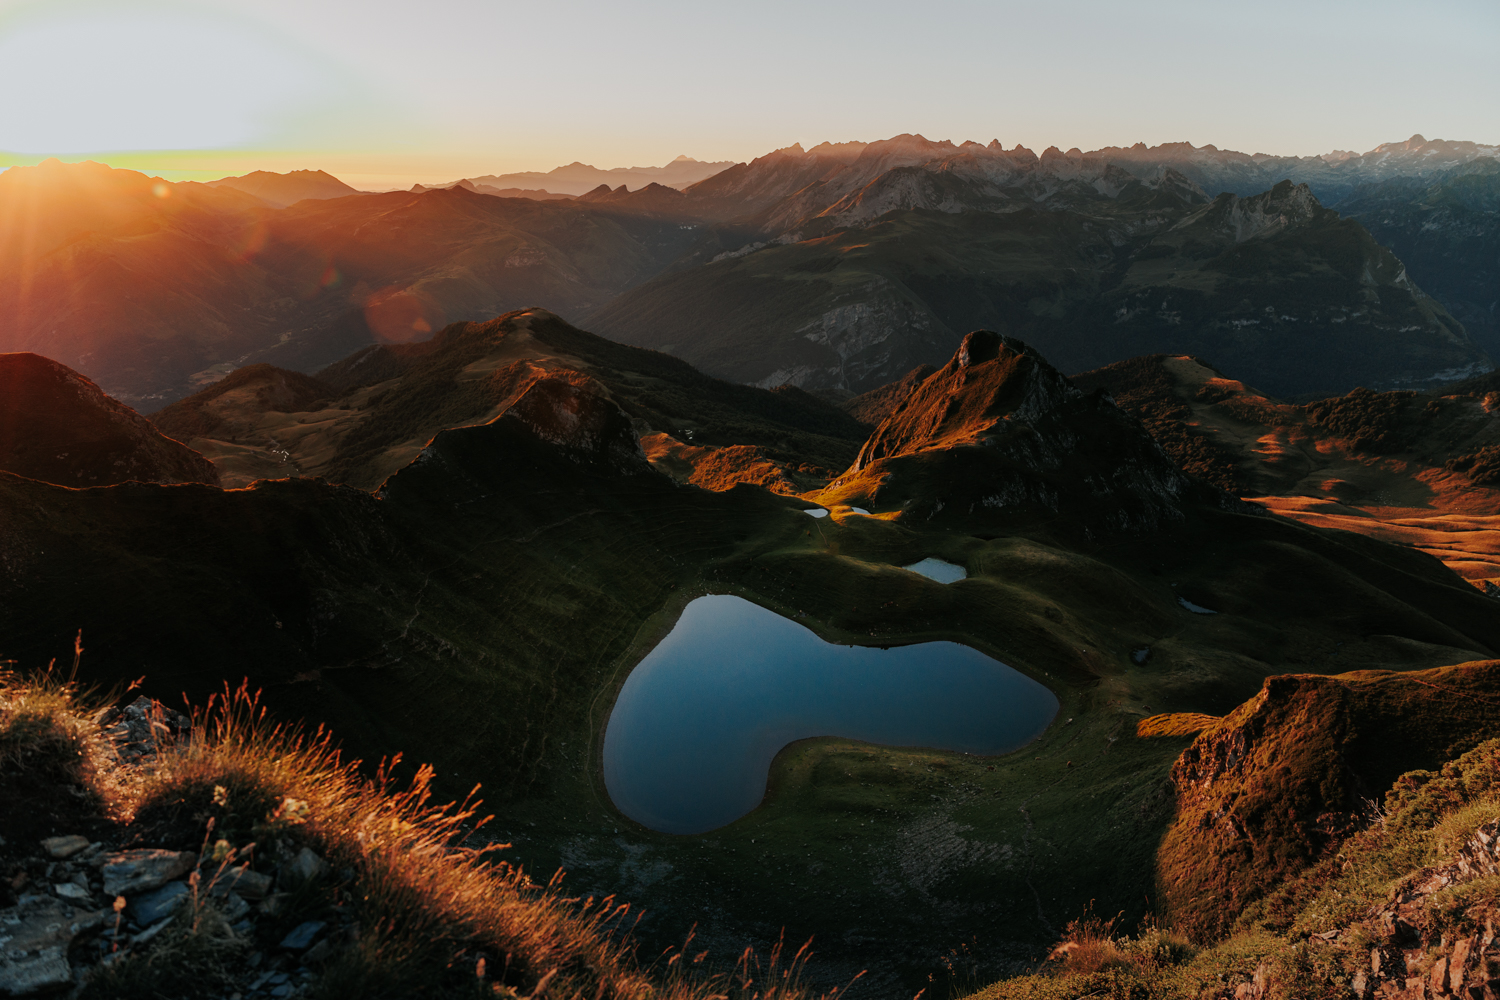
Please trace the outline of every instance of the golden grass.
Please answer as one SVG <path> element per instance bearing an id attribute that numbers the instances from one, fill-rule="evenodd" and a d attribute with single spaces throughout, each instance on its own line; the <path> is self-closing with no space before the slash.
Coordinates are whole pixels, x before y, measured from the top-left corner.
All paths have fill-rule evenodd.
<path id="1" fill-rule="evenodd" d="M 1164 737 L 1176 737 L 1193 735 L 1220 721 L 1220 717 L 1198 713 L 1163 713 L 1139 720 L 1137 724 L 1136 735 L 1141 738 Z"/>
<path id="2" fill-rule="evenodd" d="M 563 1000 L 803 1000 L 800 976 L 811 954 L 806 945 L 788 958 L 779 945 L 763 962 L 747 949 L 731 971 L 711 971 L 705 951 L 693 953 L 691 932 L 683 946 L 642 964 L 630 936 L 631 906 L 612 897 L 581 900 L 563 894 L 561 873 L 543 885 L 503 859 L 504 846 L 475 838 L 485 822 L 473 793 L 462 802 L 434 803 L 432 768 L 423 766 L 399 782 L 400 756 L 382 762 L 371 780 L 361 775 L 357 762 L 344 762 L 328 731 L 275 724 L 247 687 L 215 697 L 195 715 L 191 737 L 158 757 L 153 771 L 133 771 L 131 783 L 95 789 L 110 802 L 123 839 L 148 846 L 192 847 L 205 855 L 204 881 L 242 862 L 270 872 L 276 860 L 309 846 L 327 860 L 332 871 L 292 897 L 270 931 L 310 918 L 328 919 L 338 946 L 311 989 L 314 997 L 542 997 Z M 188 982 L 209 983 L 248 949 L 207 901 L 194 900 L 194 920 L 172 929 L 152 951 L 120 961 L 95 976 L 85 996 L 154 997 Z M 7 771 L 19 760 L 89 761 L 98 727 L 82 714 L 74 686 L 47 675 L 29 681 L 0 673 L 0 760 Z M 71 780 L 89 782 L 98 772 L 84 764 L 70 773 Z"/>

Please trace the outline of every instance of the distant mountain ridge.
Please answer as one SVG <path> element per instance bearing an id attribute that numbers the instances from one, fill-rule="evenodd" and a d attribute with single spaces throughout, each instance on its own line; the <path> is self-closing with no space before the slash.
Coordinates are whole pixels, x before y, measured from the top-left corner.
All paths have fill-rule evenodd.
<path id="1" fill-rule="evenodd" d="M 1189 142 L 1168 143 L 1149 148 L 1140 142 L 1131 147 L 1108 147 L 1079 155 L 1083 158 L 1115 164 L 1134 173 L 1147 173 L 1165 167 L 1177 170 L 1214 195 L 1222 191 L 1245 195 L 1263 190 L 1284 179 L 1307 184 L 1324 203 L 1336 203 L 1359 186 L 1400 176 L 1432 177 L 1477 159 L 1500 157 L 1500 143 L 1478 143 L 1470 141 L 1427 140 L 1418 133 L 1403 142 L 1384 143 L 1363 154 L 1337 151 L 1319 156 L 1297 157 L 1221 150 L 1211 144 L 1196 148 Z"/>
<path id="2" fill-rule="evenodd" d="M 854 393 L 880 386 L 918 365 L 942 363 L 966 330 L 984 327 L 1023 337 L 1072 371 L 1146 352 L 1206 355 L 1283 395 L 1342 392 L 1361 382 L 1380 388 L 1478 372 L 1500 340 L 1492 309 L 1494 209 L 1457 192 L 1485 184 L 1496 146 L 1415 138 L 1359 154 L 1275 158 L 1183 144 L 1067 152 L 900 135 L 886 140 L 785 146 L 747 164 L 707 164 L 682 158 L 664 167 L 601 170 L 577 164 L 533 177 L 469 178 L 440 189 L 362 196 L 322 171 L 252 174 L 203 186 L 83 164 L 11 168 L 0 175 L 0 350 L 33 350 L 73 366 L 122 399 L 149 405 L 179 398 L 241 366 L 264 362 L 309 373 L 371 342 L 417 339 L 447 324 L 538 304 L 607 334 L 679 354 L 725 378 Z M 1221 193 L 1256 198 L 1284 179 L 1303 184 L 1320 206 L 1353 215 L 1399 249 L 1394 268 L 1363 238 L 1305 213 L 1238 243 L 1212 234 L 1218 262 L 1197 259 L 1189 243 L 1162 230 Z M 1314 318 L 1338 334 L 1367 319 L 1381 330 L 1373 349 L 1293 334 Z M 1224 296 L 1230 286 L 1267 292 L 1274 286 L 1298 305 L 1250 316 Z M 1429 293 L 1471 330 L 1468 345 L 1428 303 Z M 1363 269 L 1381 303 L 1373 314 L 1356 306 Z M 583 179 L 574 195 L 551 193 L 546 177 Z M 1298 350 L 1266 349 L 1268 323 Z M 1258 350 L 1270 375 L 1240 362 Z M 1297 259 L 1322 262 L 1301 272 Z"/>
<path id="3" fill-rule="evenodd" d="M 733 161 L 701 161 L 682 155 L 662 167 L 620 167 L 603 169 L 576 161 L 546 172 L 528 171 L 496 175 L 486 175 L 467 178 L 474 183 L 499 188 L 538 188 L 553 193 L 581 195 L 605 183 L 613 187 L 624 184 L 634 187 L 654 182 L 671 187 L 681 187 L 694 183 L 734 165 Z"/>
<path id="4" fill-rule="evenodd" d="M 1285 182 L 1248 198 L 1225 193 L 1210 201 L 1199 186 L 1169 167 L 1143 179 L 1111 164 L 1068 154 L 931 142 L 918 135 L 867 145 L 852 161 L 783 150 L 685 190 L 682 200 L 719 211 L 737 198 L 751 213 L 706 234 L 695 250 L 696 267 L 679 266 L 618 296 L 586 320 L 593 329 L 616 339 L 673 353 L 720 377 L 769 386 L 791 383 L 811 390 L 870 391 L 923 364 L 940 365 L 966 331 L 986 327 L 1019 337 L 1073 371 L 1135 355 L 1164 352 L 1207 356 L 1284 396 L 1342 393 L 1358 385 L 1387 387 L 1459 379 L 1489 370 L 1491 361 L 1444 308 L 1412 281 L 1401 262 L 1357 223 L 1323 207 L 1308 187 Z M 754 241 L 734 249 L 719 249 L 749 236 Z"/>
<path id="5" fill-rule="evenodd" d="M 462 188 L 303 200 L 281 210 L 234 186 L 175 183 L 95 163 L 50 162 L 0 172 L 0 351 L 36 351 L 92 377 L 113 396 L 148 409 L 182 397 L 238 367 L 262 361 L 312 372 L 372 343 L 419 339 L 453 321 L 482 318 L 542 301 L 573 317 L 601 305 L 619 291 L 656 274 L 690 248 L 696 229 L 607 206 L 493 197 Z"/>
<path id="6" fill-rule="evenodd" d="M 239 177 L 229 177 L 209 182 L 209 186 L 233 188 L 255 196 L 273 207 L 280 208 L 308 199 L 326 199 L 344 197 L 363 193 L 321 170 L 296 170 L 285 173 L 277 173 L 259 170 Z"/>

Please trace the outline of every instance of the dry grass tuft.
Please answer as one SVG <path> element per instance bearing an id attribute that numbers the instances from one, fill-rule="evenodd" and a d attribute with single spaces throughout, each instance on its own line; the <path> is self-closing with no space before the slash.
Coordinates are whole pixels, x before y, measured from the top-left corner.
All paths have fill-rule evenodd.
<path id="1" fill-rule="evenodd" d="M 1138 720 L 1136 734 L 1139 738 L 1165 737 L 1176 737 L 1193 735 L 1220 721 L 1220 717 L 1197 713 L 1165 713 Z"/>
<path id="2" fill-rule="evenodd" d="M 29 676 L 19 675 L 0 662 L 0 803 L 25 803 L 25 808 L 0 808 L 0 836 L 11 842 L 32 842 L 52 825 L 106 815 L 114 803 L 123 799 L 116 774 L 99 729 L 87 716 L 97 708 L 96 698 L 51 669 Z"/>
<path id="3" fill-rule="evenodd" d="M 298 892 L 278 914 L 278 928 L 314 918 L 347 928 L 313 988 L 314 997 L 546 997 L 550 1000 L 802 1000 L 800 975 L 809 955 L 806 946 L 786 961 L 779 946 L 763 965 L 748 951 L 732 973 L 711 974 L 704 967 L 705 953 L 690 955 L 691 935 L 683 947 L 642 968 L 629 937 L 631 908 L 613 898 L 578 900 L 562 894 L 559 876 L 544 886 L 498 856 L 506 845 L 469 845 L 483 823 L 477 798 L 437 805 L 431 798 L 432 769 L 424 766 L 399 783 L 400 757 L 382 763 L 371 781 L 341 758 L 328 733 L 272 724 L 255 695 L 243 687 L 212 699 L 206 710 L 196 713 L 191 740 L 161 760 L 155 774 L 143 776 L 133 825 L 137 842 L 206 850 L 223 866 L 289 856 L 306 845 L 329 861 L 331 872 Z"/>

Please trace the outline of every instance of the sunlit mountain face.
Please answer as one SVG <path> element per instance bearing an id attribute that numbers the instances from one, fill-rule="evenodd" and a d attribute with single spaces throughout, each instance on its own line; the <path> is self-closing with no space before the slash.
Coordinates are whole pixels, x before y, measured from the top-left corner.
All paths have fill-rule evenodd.
<path id="1" fill-rule="evenodd" d="M 1492 147 L 1415 138 L 1358 156 L 1256 157 L 1184 144 L 1068 153 L 901 137 L 879 142 L 793 146 L 689 182 L 709 166 L 681 159 L 644 184 L 606 183 L 568 198 L 540 188 L 494 186 L 606 175 L 578 165 L 543 175 L 485 175 L 440 188 L 365 196 L 324 172 L 256 173 L 206 184 L 168 182 L 95 164 L 49 163 L 6 171 L 0 181 L 3 327 L 0 349 L 36 351 L 75 366 L 121 398 L 161 406 L 245 363 L 268 362 L 311 372 L 365 344 L 423 339 L 445 324 L 541 303 L 617 338 L 669 351 L 730 379 L 855 393 L 897 378 L 916 364 L 938 364 L 967 329 L 986 325 L 1026 335 L 1074 370 L 1145 352 L 1174 351 L 1221 357 L 1272 390 L 1294 395 L 1464 377 L 1484 369 L 1490 327 L 1479 292 L 1493 276 L 1485 254 L 1466 245 L 1439 246 L 1429 225 L 1406 259 L 1391 256 L 1360 220 L 1394 235 L 1396 208 L 1366 192 L 1343 219 L 1335 206 L 1376 184 L 1406 184 L 1413 205 L 1455 171 L 1481 184 Z M 1466 202 L 1446 232 L 1482 232 L 1492 208 Z M 1268 194 L 1283 179 L 1307 194 Z"/>
<path id="2" fill-rule="evenodd" d="M 480 996 L 561 1000 L 937 1000 L 1117 996 L 1142 1000 L 1492 996 L 1500 969 L 1496 902 L 1500 655 L 1500 378 L 1492 361 L 1496 146 L 1416 137 L 1361 153 L 1286 158 L 1180 144 L 1033 150 L 909 135 L 784 147 L 739 164 L 679 158 L 663 167 L 479 173 L 375 193 L 316 165 L 189 182 L 88 162 L 46 161 L 0 173 L 0 929 L 0 994 L 78 987 L 79 996 Z M 126 693 L 118 711 L 91 704 L 71 683 Z M 487 805 L 431 809 L 480 785 Z M 426 764 L 407 791 L 397 753 Z"/>

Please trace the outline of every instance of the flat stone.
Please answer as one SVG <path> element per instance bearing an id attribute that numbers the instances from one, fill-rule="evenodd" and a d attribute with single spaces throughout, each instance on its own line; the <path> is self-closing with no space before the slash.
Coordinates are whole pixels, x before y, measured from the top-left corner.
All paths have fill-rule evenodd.
<path id="1" fill-rule="evenodd" d="M 73 882 L 57 883 L 53 887 L 55 892 L 59 897 L 73 902 L 90 903 L 93 895 L 87 889 Z"/>
<path id="2" fill-rule="evenodd" d="M 263 899 L 270 892 L 273 882 L 272 876 L 256 872 L 247 866 L 241 866 L 227 870 L 217 877 L 210 890 L 215 897 L 222 897 L 232 892 L 245 899 L 253 901 Z"/>
<path id="3" fill-rule="evenodd" d="M 285 891 L 294 890 L 327 872 L 329 867 L 321 857 L 309 848 L 304 847 L 292 859 L 281 866 L 278 873 L 278 888 Z"/>
<path id="4" fill-rule="evenodd" d="M 127 895 L 155 889 L 189 872 L 196 864 L 197 856 L 190 852 L 177 852 L 155 849 L 136 849 L 107 854 L 102 870 L 105 894 L 110 896 Z"/>
<path id="5" fill-rule="evenodd" d="M 221 906 L 224 916 L 232 923 L 249 914 L 251 905 L 242 897 L 236 893 L 228 893 L 223 899 Z"/>
<path id="6" fill-rule="evenodd" d="M 131 940 L 133 945 L 140 945 L 149 941 L 160 933 L 167 927 L 171 925 L 175 917 L 168 917 L 143 931 L 133 936 Z"/>
<path id="7" fill-rule="evenodd" d="M 21 995 L 68 985 L 72 982 L 72 971 L 67 960 L 67 950 L 76 934 L 101 922 L 105 911 L 81 912 L 55 899 L 33 896 L 14 907 L 0 912 L 0 994 Z"/>
<path id="8" fill-rule="evenodd" d="M 40 844 L 52 859 L 65 860 L 87 849 L 90 844 L 87 838 L 79 835 L 66 835 L 43 839 Z"/>
<path id="9" fill-rule="evenodd" d="M 302 959 L 305 964 L 312 965 L 321 965 L 333 956 L 334 951 L 329 939 L 325 938 L 318 942 L 305 952 Z"/>
<path id="10" fill-rule="evenodd" d="M 151 925 L 174 913 L 190 896 L 190 890 L 185 882 L 176 881 L 137 897 L 130 903 L 129 916 L 143 927 Z"/>
<path id="11" fill-rule="evenodd" d="M 280 946 L 284 949 L 296 951 L 307 949 L 326 926 L 325 921 L 307 921 L 297 926 L 281 941 Z"/>

